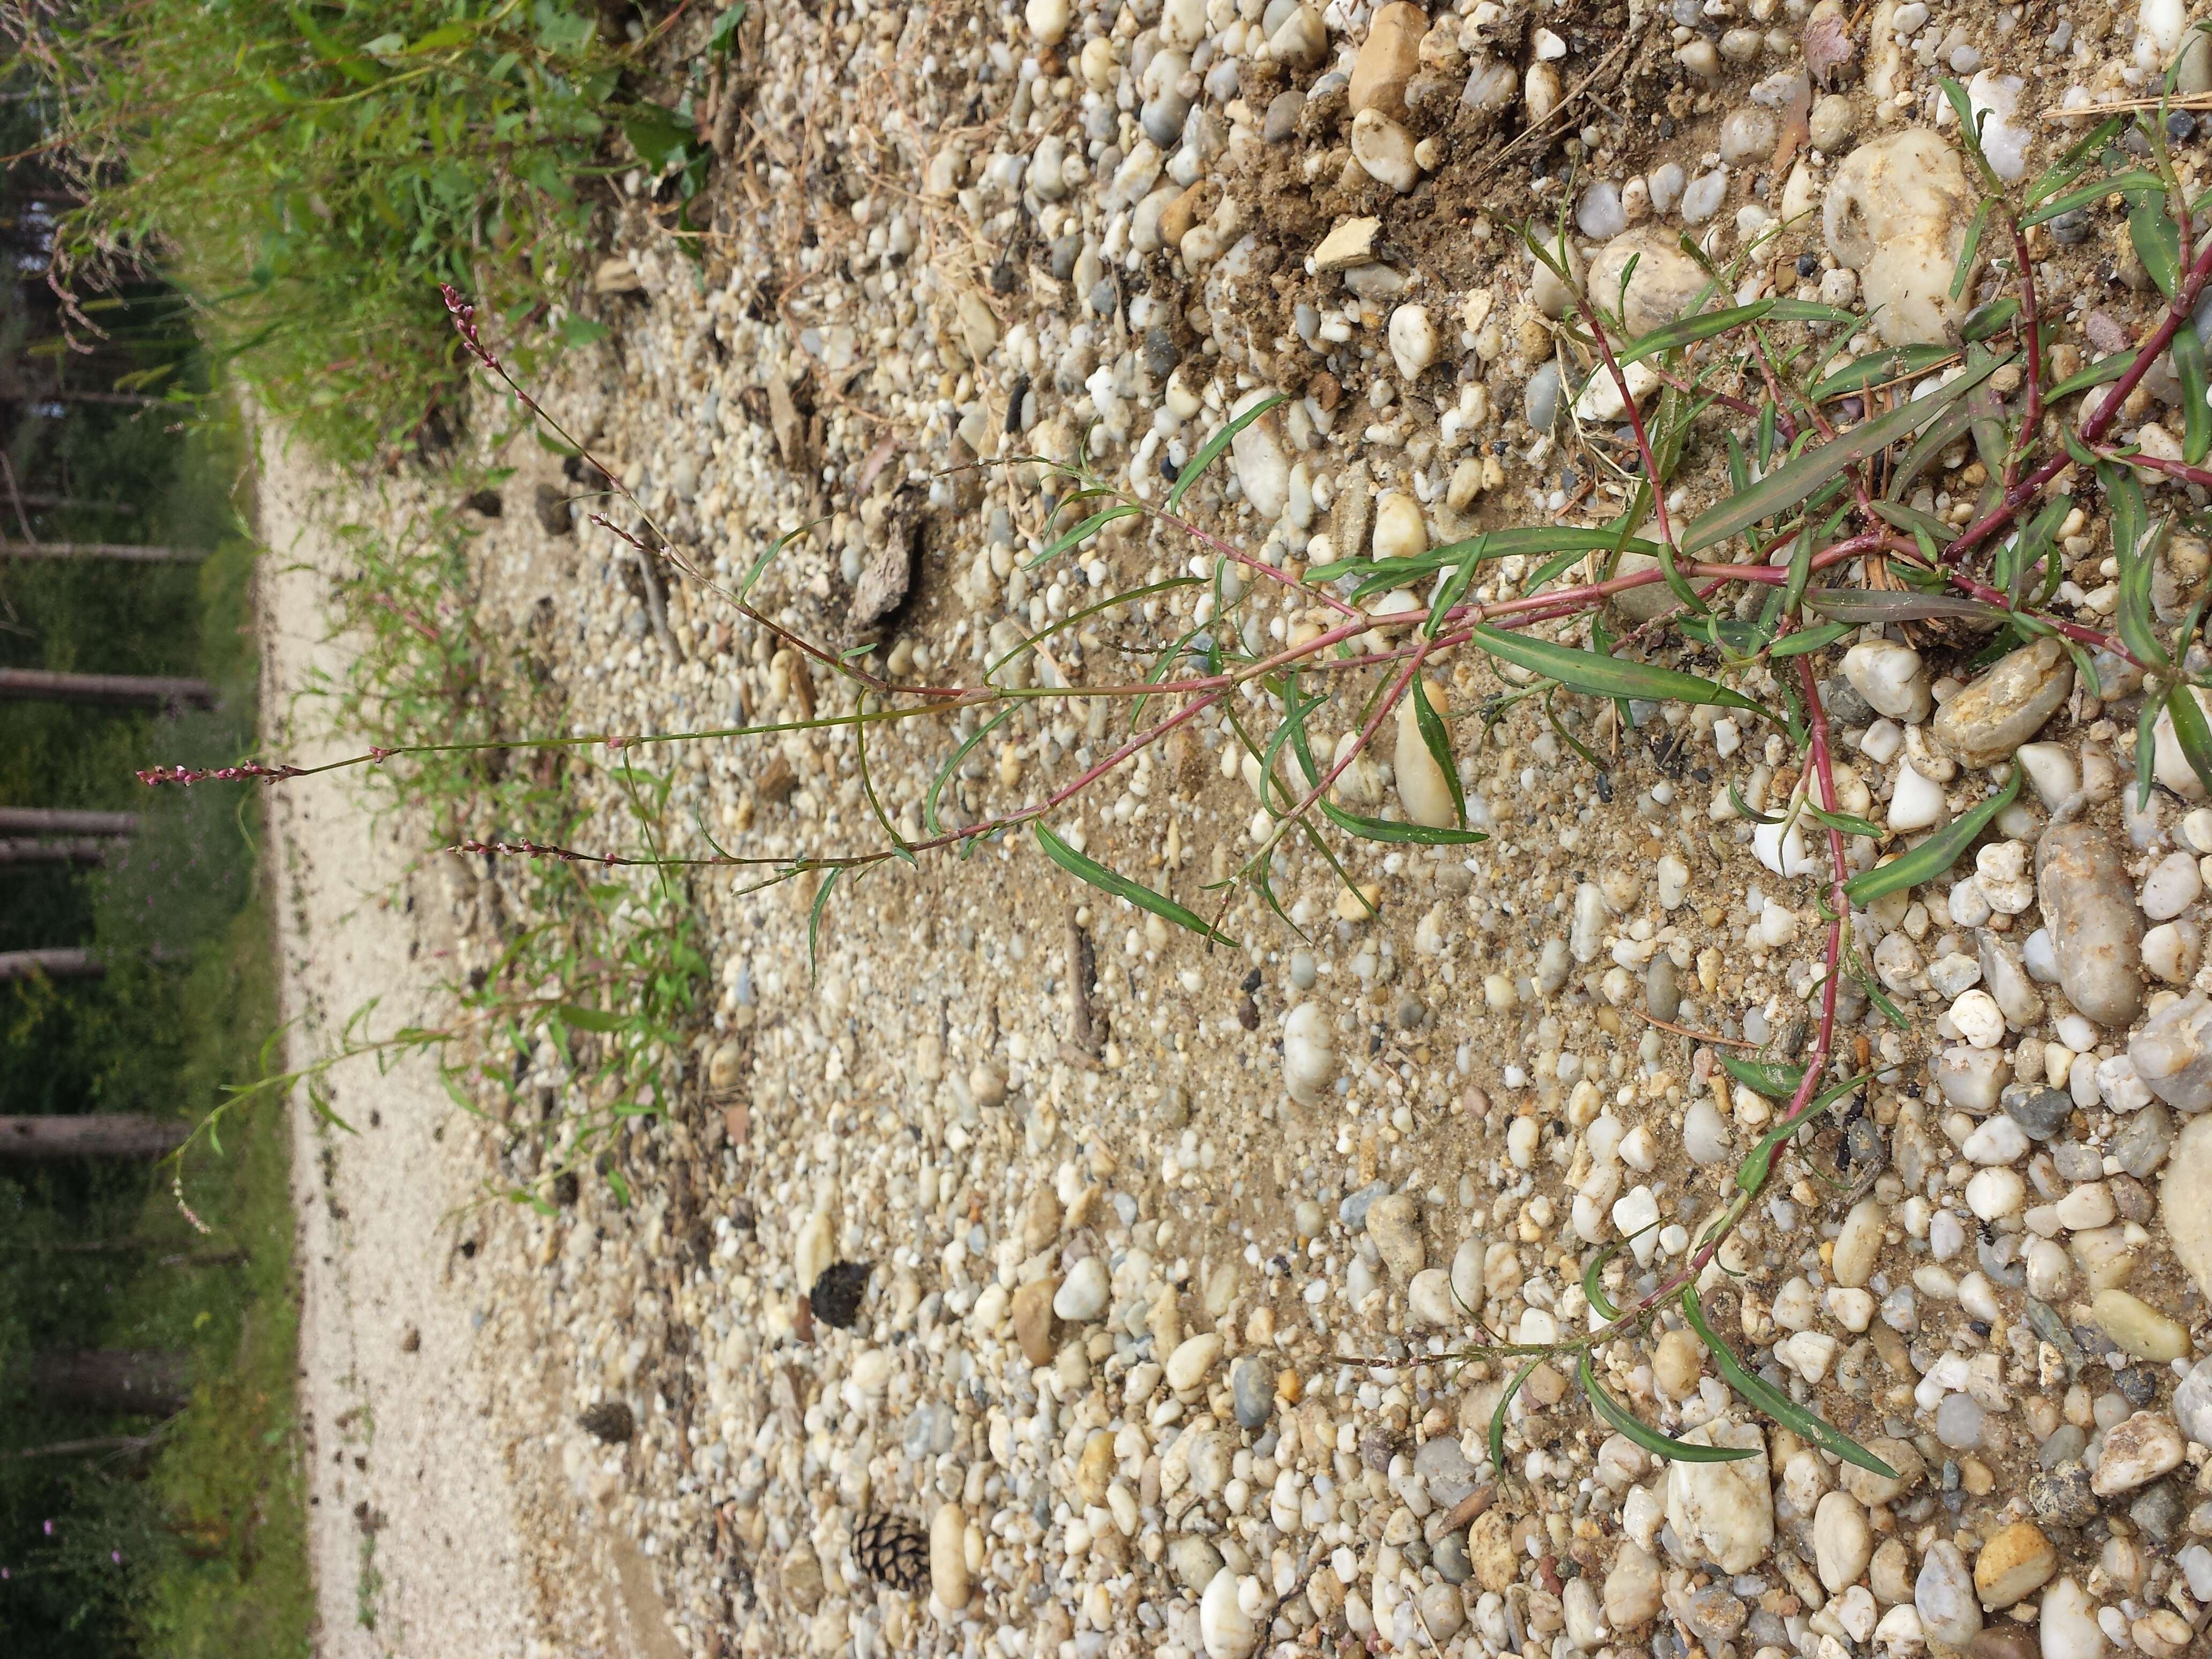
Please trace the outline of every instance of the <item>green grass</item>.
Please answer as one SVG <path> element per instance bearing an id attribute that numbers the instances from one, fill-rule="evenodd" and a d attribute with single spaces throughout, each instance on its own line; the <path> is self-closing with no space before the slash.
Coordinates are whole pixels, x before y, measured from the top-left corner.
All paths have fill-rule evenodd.
<path id="1" fill-rule="evenodd" d="M 10 1654 L 305 1655 L 313 1625 L 294 1390 L 297 1333 L 288 1113 L 273 1109 L 228 1125 L 220 1152 L 195 1152 L 183 1170 L 187 1198 L 211 1231 L 203 1237 L 177 1207 L 167 1169 L 69 1167 L 0 1169 L 0 1449 L 143 1431 L 146 1425 L 52 1411 L 19 1395 L 21 1356 L 44 1347 L 90 1346 L 178 1349 L 189 1353 L 194 1398 L 149 1456 L 0 1460 L 0 1554 L 15 1582 L 0 1601 L 0 1650 Z M 201 1112 L 256 1066 L 277 1018 L 271 910 L 260 866 L 261 801 L 252 793 L 148 793 L 131 775 L 151 757 L 230 761 L 252 742 L 256 662 L 251 594 L 258 550 L 240 531 L 231 498 L 245 453 L 235 425 L 210 420 L 161 447 L 124 431 L 105 459 L 135 484 L 160 532 L 216 551 L 198 566 L 118 573 L 95 566 L 34 566 L 14 574 L 20 659 L 204 675 L 225 690 L 222 711 L 178 720 L 18 703 L 0 707 L 0 799 L 137 809 L 143 830 L 105 872 L 64 872 L 41 902 L 47 920 L 76 923 L 36 943 L 91 937 L 113 969 L 103 981 L 9 987 L 0 996 L 0 1110 Z M 131 1250 L 83 1255 L 53 1247 L 97 1240 L 138 1242 Z M 195 1264 L 190 1258 L 235 1252 L 240 1264 Z"/>
<path id="2" fill-rule="evenodd" d="M 149 1493 L 177 1540 L 141 1588 L 135 1620 L 144 1650 L 175 1656 L 308 1654 L 315 1610 L 306 1546 L 304 1480 L 295 1404 L 298 1314 L 289 1184 L 289 1114 L 271 1109 L 240 1118 L 223 1138 L 222 1156 L 194 1157 L 185 1170 L 186 1197 L 212 1233 L 198 1237 L 166 1192 L 149 1194 L 140 1231 L 185 1249 L 246 1251 L 244 1266 L 182 1272 L 150 1268 L 125 1290 L 112 1318 L 112 1340 L 137 1345 L 191 1346 L 197 1371 L 192 1405 L 153 1465 Z M 199 1017 L 191 1067 L 195 1077 L 234 1079 L 276 1018 L 270 915 L 259 894 L 234 917 L 220 953 L 195 966 L 183 995 L 187 1015 Z"/>
<path id="3" fill-rule="evenodd" d="M 189 295 L 218 357 L 236 358 L 283 422 L 336 458 L 362 461 L 457 425 L 458 357 L 436 290 L 441 281 L 464 287 L 515 325 L 543 323 L 590 259 L 607 190 L 609 137 L 627 131 L 639 150 L 682 164 L 690 125 L 624 92 L 623 73 L 635 47 L 601 39 L 595 8 L 577 0 L 329 0 L 291 8 L 259 0 L 96 0 L 46 22 L 34 46 L 60 94 L 56 131 L 89 186 L 89 204 L 69 222 L 63 249 L 81 287 L 97 288 L 125 250 L 155 249 L 167 278 Z"/>

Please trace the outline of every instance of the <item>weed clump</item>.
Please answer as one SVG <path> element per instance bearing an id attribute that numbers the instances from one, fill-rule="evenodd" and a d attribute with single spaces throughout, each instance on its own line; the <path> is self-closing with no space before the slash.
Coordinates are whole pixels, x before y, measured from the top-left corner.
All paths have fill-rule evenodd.
<path id="1" fill-rule="evenodd" d="M 1260 398 L 1218 426 L 1157 502 L 1087 465 L 1018 457 L 1052 486 L 1051 531 L 1030 567 L 1060 562 L 1119 520 L 1139 520 L 1200 550 L 1188 574 L 1121 590 L 1000 646 L 969 684 L 915 684 L 795 633 L 751 599 L 794 531 L 727 585 L 672 543 L 633 497 L 638 530 L 593 518 L 831 677 L 830 705 L 792 720 L 696 731 L 409 741 L 331 764 L 449 764 L 495 750 L 557 756 L 595 745 L 619 757 L 645 844 L 626 850 L 581 848 L 563 834 L 469 833 L 459 848 L 566 872 L 650 871 L 665 896 L 676 876 L 728 870 L 759 884 L 811 881 L 815 925 L 837 890 L 885 867 L 1024 836 L 1078 882 L 1214 943 L 1239 887 L 1283 916 L 1273 890 L 1301 844 L 1338 871 L 1354 913 L 1374 903 L 1346 872 L 1332 836 L 1399 846 L 1468 846 L 1486 837 L 1469 820 L 1451 728 L 1534 701 L 1566 744 L 1603 775 L 1597 752 L 1569 724 L 1621 736 L 1670 704 L 1719 708 L 1766 726 L 1794 781 L 1774 813 L 1735 800 L 1782 862 L 1821 876 L 1820 971 L 1804 992 L 1809 1038 L 1800 1060 L 1721 1061 L 1737 1084 L 1774 1102 L 1770 1127 L 1735 1169 L 1727 1198 L 1651 1280 L 1616 1301 L 1606 1269 L 1640 1232 L 1595 1249 L 1581 1275 L 1588 1329 L 1524 1342 L 1497 1337 L 1457 1357 L 1514 1368 L 1490 1425 L 1496 1464 L 1513 1395 L 1547 1361 L 1571 1370 L 1597 1418 L 1645 1449 L 1680 1462 L 1730 1461 L 1754 1450 L 1670 1438 L 1632 1415 L 1616 1392 L 1659 1320 L 1679 1318 L 1734 1390 L 1762 1413 L 1839 1459 L 1887 1477 L 1889 1465 L 1740 1360 L 1706 1315 L 1732 1270 L 1727 1248 L 1797 1142 L 1876 1075 L 1838 1038 L 1838 1005 L 1847 983 L 1902 1032 L 1909 1024 L 1857 956 L 1853 915 L 1946 873 L 2019 794 L 2023 769 L 1999 755 L 1981 800 L 1909 847 L 1843 798 L 1823 665 L 1865 626 L 1972 630 L 1984 665 L 2030 652 L 2097 686 L 2108 663 L 2143 678 L 2137 774 L 2147 793 L 2163 742 L 2212 789 L 2212 729 L 2200 704 L 2202 591 L 2163 623 L 2151 587 L 2172 514 L 2154 517 L 2145 478 L 2212 488 L 2206 363 L 2190 321 L 2212 276 L 2212 246 L 2197 251 L 2202 215 L 2166 157 L 2162 109 L 2110 116 L 2023 190 L 2006 188 L 1982 156 L 1965 90 L 1946 82 L 1978 182 L 1950 294 L 1978 300 L 1942 340 L 1844 355 L 1865 319 L 1810 300 L 1740 294 L 1759 243 L 1719 266 L 1685 238 L 1705 286 L 1675 319 L 1636 330 L 1626 316 L 1633 260 L 1608 292 L 1577 277 L 1560 233 L 1524 230 L 1529 249 L 1571 299 L 1559 347 L 1618 404 L 1621 425 L 1577 440 L 1623 507 L 1601 524 L 1511 526 L 1392 560 L 1346 559 L 1304 569 L 1255 557 L 1186 514 L 1189 491 L 1277 399 Z M 635 755 L 664 746 L 825 730 L 847 735 L 875 835 L 869 844 L 781 857 L 736 849 L 673 858 L 658 843 Z M 1202 910 L 1114 867 L 1071 822 L 1079 799 L 1202 717 L 1221 723 L 1260 804 L 1244 853 L 1219 852 Z M 2075 373 L 2057 373 L 2027 240 L 2035 225 L 2115 193 L 2129 200 L 2136 251 L 2167 302 L 2140 340 Z M 1038 702 L 1127 711 L 1125 721 L 1017 807 L 955 811 L 944 792 L 974 749 L 1015 713 Z M 2065 575 L 2060 532 L 2087 502 L 2104 509 L 2118 577 L 2112 632 L 2052 608 Z M 912 721 L 949 726 L 948 754 L 919 801 L 887 802 L 867 762 L 870 740 Z M 456 340 L 547 440 L 598 465 L 486 341 L 476 307 L 448 289 Z M 1127 629 L 1142 672 L 1079 684 L 1053 664 L 1052 636 L 1102 615 Z M 2162 362 L 2179 382 L 2188 425 L 2173 454 L 2114 435 L 2131 392 Z M 1389 817 L 1348 785 L 1386 726 L 1395 734 L 1399 775 L 1433 769 L 1431 809 Z M 1971 446 L 1979 471 L 1963 516 L 1913 506 L 1914 485 L 1948 453 Z M 1445 707 L 1429 671 L 1481 658 L 1504 688 L 1476 707 Z M 1258 588 L 1283 592 L 1309 617 L 1271 643 L 1237 614 Z M 1725 477 L 1716 501 L 1692 514 L 1678 480 L 1692 456 Z M 1158 628 L 1168 594 L 1194 601 L 1191 625 Z M 1618 600 L 1640 590 L 1656 607 L 1623 632 Z M 1346 732 L 1326 752 L 1315 740 L 1326 709 Z M 2131 126 L 2145 162 L 2119 143 Z"/>

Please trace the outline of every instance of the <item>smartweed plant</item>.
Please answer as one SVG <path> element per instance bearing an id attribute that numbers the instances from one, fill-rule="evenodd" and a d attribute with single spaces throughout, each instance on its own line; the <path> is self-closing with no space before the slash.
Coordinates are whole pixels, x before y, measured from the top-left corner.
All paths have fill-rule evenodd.
<path id="1" fill-rule="evenodd" d="M 1489 1429 L 1499 1466 L 1510 1401 L 1538 1364 L 1571 1369 L 1599 1418 L 1653 1453 L 1696 1462 L 1753 1455 L 1668 1437 L 1628 1413 L 1600 1372 L 1624 1376 L 1657 1320 L 1678 1316 L 1749 1405 L 1840 1458 L 1886 1474 L 1883 1462 L 1742 1364 L 1711 1327 L 1702 1300 L 1727 1272 L 1721 1253 L 1801 1137 L 1869 1079 L 1850 1072 L 1838 1039 L 1838 992 L 1853 978 L 1881 1015 L 1905 1024 L 1850 948 L 1852 912 L 1946 873 L 2021 788 L 2017 766 L 1974 807 L 1911 848 L 1884 854 L 1890 832 L 1843 806 L 1820 664 L 1861 626 L 1964 626 L 1979 638 L 1971 661 L 2056 638 L 2093 688 L 2106 665 L 2142 677 L 2136 769 L 2148 792 L 2161 712 L 2195 772 L 2212 787 L 2212 735 L 2194 693 L 2209 679 L 2194 645 L 2207 600 L 2190 593 L 2179 625 L 2161 626 L 2151 599 L 2153 568 L 2176 513 L 2153 514 L 2144 481 L 2212 488 L 2205 353 L 2191 322 L 2212 273 L 2203 195 L 2191 198 L 2166 153 L 2164 105 L 2109 115 L 2021 191 L 2005 188 L 1984 156 L 1966 93 L 1945 82 L 1981 195 L 1956 264 L 1952 296 L 1976 301 L 1948 339 L 1844 356 L 1863 318 L 1787 297 L 1741 297 L 1756 248 L 1721 269 L 1685 240 L 1712 281 L 1689 315 L 1638 335 L 1623 321 L 1621 299 L 1581 285 L 1559 236 L 1525 238 L 1574 297 L 1559 344 L 1618 392 L 1626 430 L 1579 438 L 1621 510 L 1600 523 L 1498 528 L 1398 562 L 1266 562 L 1186 513 L 1192 491 L 1267 399 L 1218 424 L 1156 505 L 1088 465 L 1019 457 L 1056 492 L 1034 568 L 1065 559 L 1117 520 L 1137 520 L 1200 550 L 1191 574 L 1123 590 L 1022 638 L 967 684 L 909 684 L 786 628 L 751 602 L 786 537 L 726 589 L 628 499 L 617 536 L 665 553 L 689 579 L 830 675 L 841 706 L 807 718 L 702 731 L 398 742 L 318 768 L 443 763 L 486 751 L 620 750 L 824 729 L 847 734 L 880 844 L 799 857 L 605 850 L 486 831 L 461 848 L 573 867 L 727 870 L 762 884 L 813 877 L 817 922 L 839 881 L 1023 834 L 1077 880 L 1214 942 L 1237 886 L 1270 906 L 1295 838 L 1346 875 L 1331 837 L 1449 848 L 1483 839 L 1468 823 L 1448 722 L 1532 698 L 1593 764 L 1566 721 L 1581 706 L 1630 728 L 1642 704 L 1711 705 L 1764 723 L 1787 740 L 1800 781 L 1765 828 L 1808 831 L 1824 848 L 1822 970 L 1806 994 L 1811 1038 L 1802 1065 L 1723 1058 L 1732 1078 L 1779 1103 L 1771 1127 L 1735 1171 L 1731 1195 L 1655 1285 L 1614 1302 L 1603 1274 L 1626 1239 L 1592 1252 L 1581 1282 L 1595 1328 L 1542 1344 L 1488 1340 L 1454 1358 L 1514 1367 Z M 1240 747 L 1268 816 L 1249 856 L 1220 860 L 1211 915 L 1146 885 L 1055 827 L 1088 793 L 1203 715 L 1218 718 Z M 2127 204 L 2128 234 L 2165 303 L 2136 344 L 2061 377 L 2029 244 L 2038 225 L 2118 198 Z M 1005 720 L 1033 704 L 1078 708 L 1126 708 L 1126 732 L 1017 807 L 948 817 L 945 788 L 967 756 Z M 1403 704 L 1452 796 L 1451 822 L 1431 825 L 1351 811 L 1333 792 Z M 2065 574 L 2061 526 L 2100 507 L 2118 573 L 2116 633 L 2052 609 Z M 951 727 L 950 748 L 923 799 L 896 812 L 876 788 L 867 745 L 916 720 Z M 1051 636 L 1101 615 L 1135 639 L 1147 672 L 1086 684 L 1052 670 Z M 2118 435 L 2139 386 L 2161 363 L 2179 380 L 2186 426 L 2176 456 Z M 554 443 L 585 453 L 484 342 L 473 307 L 446 294 L 462 347 Z M 1473 653 L 1488 659 L 1508 689 L 1485 710 L 1437 708 L 1424 672 Z M 1257 649 L 1237 615 L 1257 589 L 1277 589 L 1328 621 Z M 1963 521 L 1910 505 L 1914 483 L 1969 445 Z M 1607 602 L 1663 583 L 1674 605 L 1653 622 L 1616 634 Z M 1316 717 L 1334 704 L 1352 736 L 1322 759 Z M 1425 605 L 1390 611 L 1367 604 L 1417 580 L 1431 584 Z M 1202 586 L 1188 629 L 1154 599 Z M 1674 495 L 1694 477 L 1712 504 L 1692 514 Z M 1640 402 L 1628 372 L 1642 365 L 1654 380 Z"/>

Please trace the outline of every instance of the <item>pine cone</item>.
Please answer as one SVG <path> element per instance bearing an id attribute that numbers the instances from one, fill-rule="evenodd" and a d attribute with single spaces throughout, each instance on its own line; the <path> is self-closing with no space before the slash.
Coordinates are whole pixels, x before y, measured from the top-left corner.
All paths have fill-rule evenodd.
<path id="1" fill-rule="evenodd" d="M 871 1271 L 871 1263 L 836 1262 L 824 1271 L 816 1281 L 808 1297 L 815 1317 L 837 1328 L 848 1329 L 854 1327 L 862 1295 Z"/>
<path id="2" fill-rule="evenodd" d="M 927 1589 L 929 1578 L 927 1536 L 919 1526 L 902 1516 L 876 1513 L 862 1520 L 853 1533 L 855 1559 L 865 1573 L 891 1588 L 910 1594 L 921 1594 Z"/>
<path id="3" fill-rule="evenodd" d="M 633 1413 L 627 1404 L 618 1401 L 600 1402 L 587 1408 L 578 1419 L 579 1425 L 605 1443 L 628 1443 L 634 1435 L 635 1425 Z"/>

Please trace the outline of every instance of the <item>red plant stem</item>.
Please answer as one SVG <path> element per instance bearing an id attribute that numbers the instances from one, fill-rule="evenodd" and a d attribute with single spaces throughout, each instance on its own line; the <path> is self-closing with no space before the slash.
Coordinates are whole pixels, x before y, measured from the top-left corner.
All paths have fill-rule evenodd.
<path id="1" fill-rule="evenodd" d="M 1362 617 L 1364 613 L 1323 588 L 1311 586 L 1239 549 L 1227 540 L 1206 531 L 1173 514 L 1162 512 L 1153 514 L 1160 523 L 1186 533 L 1194 540 L 1215 550 L 1217 553 L 1267 578 L 1283 584 L 1306 597 L 1316 599 L 1348 617 Z"/>
<path id="2" fill-rule="evenodd" d="M 2212 277 L 2212 244 L 2196 257 L 2155 329 L 2136 351 L 2130 367 L 2112 386 L 2107 395 L 2081 427 L 2080 434 L 2086 444 L 2097 444 L 2128 398 L 2192 313 L 2208 279 Z"/>
<path id="3" fill-rule="evenodd" d="M 2212 471 L 2164 458 L 2141 453 L 2124 456 L 2100 446 L 2094 452 L 2100 459 L 2110 460 L 2120 465 L 2146 468 L 2190 483 L 2212 488 Z"/>
<path id="4" fill-rule="evenodd" d="M 1579 283 L 1573 285 L 1577 302 L 1599 353 L 1625 406 L 1648 481 L 1661 537 L 1670 551 L 1679 550 L 1666 505 L 1664 484 L 1635 398 L 1613 352 L 1603 325 Z"/>
<path id="5" fill-rule="evenodd" d="M 2212 244 L 2197 256 L 2156 327 L 2136 349 L 2132 362 L 2080 428 L 2084 444 L 2097 445 L 2131 392 L 2194 309 L 2212 272 Z M 1953 564 L 2016 517 L 2021 507 L 2073 463 L 2063 452 L 2047 459 L 2026 478 L 2005 490 L 1997 506 L 1970 526 L 1942 550 L 1944 564 Z"/>

